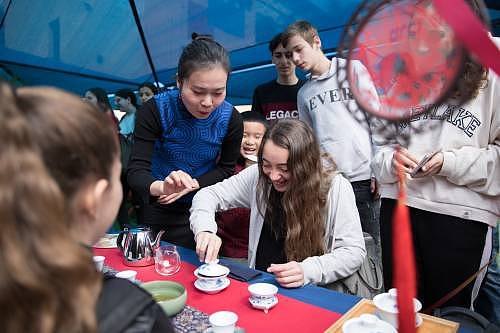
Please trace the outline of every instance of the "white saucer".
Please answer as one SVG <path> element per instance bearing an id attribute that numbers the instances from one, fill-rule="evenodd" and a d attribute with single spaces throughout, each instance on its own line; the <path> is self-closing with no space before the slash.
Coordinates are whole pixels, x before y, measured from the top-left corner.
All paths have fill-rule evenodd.
<path id="1" fill-rule="evenodd" d="M 230 285 L 230 281 L 229 279 L 224 277 L 225 278 L 218 279 L 221 281 L 218 281 L 216 285 L 212 287 L 212 286 L 208 287 L 201 281 L 203 280 L 198 279 L 194 282 L 194 286 L 199 290 L 209 294 L 215 294 L 223 290 L 229 286 Z"/>
<path id="2" fill-rule="evenodd" d="M 267 312 L 267 310 L 273 308 L 278 302 L 278 298 L 275 296 L 266 299 L 258 298 L 251 296 L 250 295 L 249 300 L 249 301 L 253 308 L 264 310 Z"/>

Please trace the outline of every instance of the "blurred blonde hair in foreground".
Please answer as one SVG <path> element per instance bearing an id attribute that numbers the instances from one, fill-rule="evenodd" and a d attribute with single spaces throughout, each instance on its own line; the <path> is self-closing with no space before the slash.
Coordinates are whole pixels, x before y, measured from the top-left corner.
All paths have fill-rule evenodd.
<path id="1" fill-rule="evenodd" d="M 58 185 L 48 172 L 32 134 L 32 130 L 19 108 L 19 98 L 8 85 L 0 82 L 0 186 L 0 219 L 2 226 L 0 238 L 0 316 L 4 332 L 96 332 L 96 322 L 95 307 L 101 285 L 101 276 L 93 267 L 91 251 L 77 243 L 71 236 L 67 220 L 69 216 L 65 199 Z M 53 96 L 47 95 L 48 100 L 57 103 L 64 103 Z"/>

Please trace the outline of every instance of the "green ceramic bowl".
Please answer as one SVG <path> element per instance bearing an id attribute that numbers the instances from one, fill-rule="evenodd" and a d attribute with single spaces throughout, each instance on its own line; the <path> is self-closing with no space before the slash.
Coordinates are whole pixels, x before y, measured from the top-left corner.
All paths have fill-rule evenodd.
<path id="1" fill-rule="evenodd" d="M 187 292 L 184 286 L 176 282 L 170 281 L 149 281 L 151 282 L 146 282 L 141 285 L 142 288 L 148 291 L 163 309 L 168 316 L 172 316 L 178 313 L 182 310 L 185 305 L 187 297 Z"/>

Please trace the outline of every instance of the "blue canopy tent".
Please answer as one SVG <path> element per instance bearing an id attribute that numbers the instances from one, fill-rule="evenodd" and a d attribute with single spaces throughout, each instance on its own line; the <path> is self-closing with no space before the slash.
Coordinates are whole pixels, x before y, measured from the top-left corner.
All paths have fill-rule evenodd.
<path id="1" fill-rule="evenodd" d="M 190 40 L 191 32 L 211 34 L 230 51 L 232 69 L 228 89 L 228 99 L 235 104 L 249 104 L 255 86 L 273 78 L 274 74 L 267 45 L 270 39 L 293 21 L 303 19 L 310 21 L 318 28 L 326 51 L 333 51 L 337 45 L 344 26 L 361 0 L 339 0 L 335 1 L 317 0 L 285 1 L 245 0 L 181 0 L 175 1 L 153 0 L 72 0 L 68 1 L 46 0 L 0 0 L 0 75 L 24 85 L 52 85 L 80 94 L 90 87 L 101 87 L 110 92 L 126 87 L 136 89 L 143 81 L 154 81 L 153 67 L 159 81 L 168 86 L 173 85 L 177 62 L 182 49 Z M 489 1 L 491 18 L 495 28 L 499 29 L 500 9 L 497 1 Z"/>

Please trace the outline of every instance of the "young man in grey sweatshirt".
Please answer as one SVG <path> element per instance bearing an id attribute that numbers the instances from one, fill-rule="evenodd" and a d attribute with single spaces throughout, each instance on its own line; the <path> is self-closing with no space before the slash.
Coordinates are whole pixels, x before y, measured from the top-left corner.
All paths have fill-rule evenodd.
<path id="1" fill-rule="evenodd" d="M 356 202 L 362 225 L 363 231 L 368 233 L 380 244 L 378 213 L 379 206 L 376 198 L 377 186 L 371 172 L 371 140 L 367 128 L 357 121 L 346 107 L 346 103 L 356 103 L 351 93 L 348 84 L 339 88 L 336 77 L 337 61 L 331 61 L 326 57 L 321 48 L 321 41 L 317 31 L 308 21 L 297 21 L 289 26 L 283 34 L 283 44 L 292 55 L 292 60 L 298 68 L 309 73 L 309 77 L 298 93 L 297 102 L 299 119 L 309 124 L 313 129 L 323 151 L 329 154 L 336 164 L 339 171 L 351 182 L 356 198 Z M 353 62 L 354 71 L 361 71 L 363 67 L 359 62 Z M 341 62 L 346 60 L 342 59 L 335 59 Z M 380 250 L 376 251 L 380 258 Z"/>

